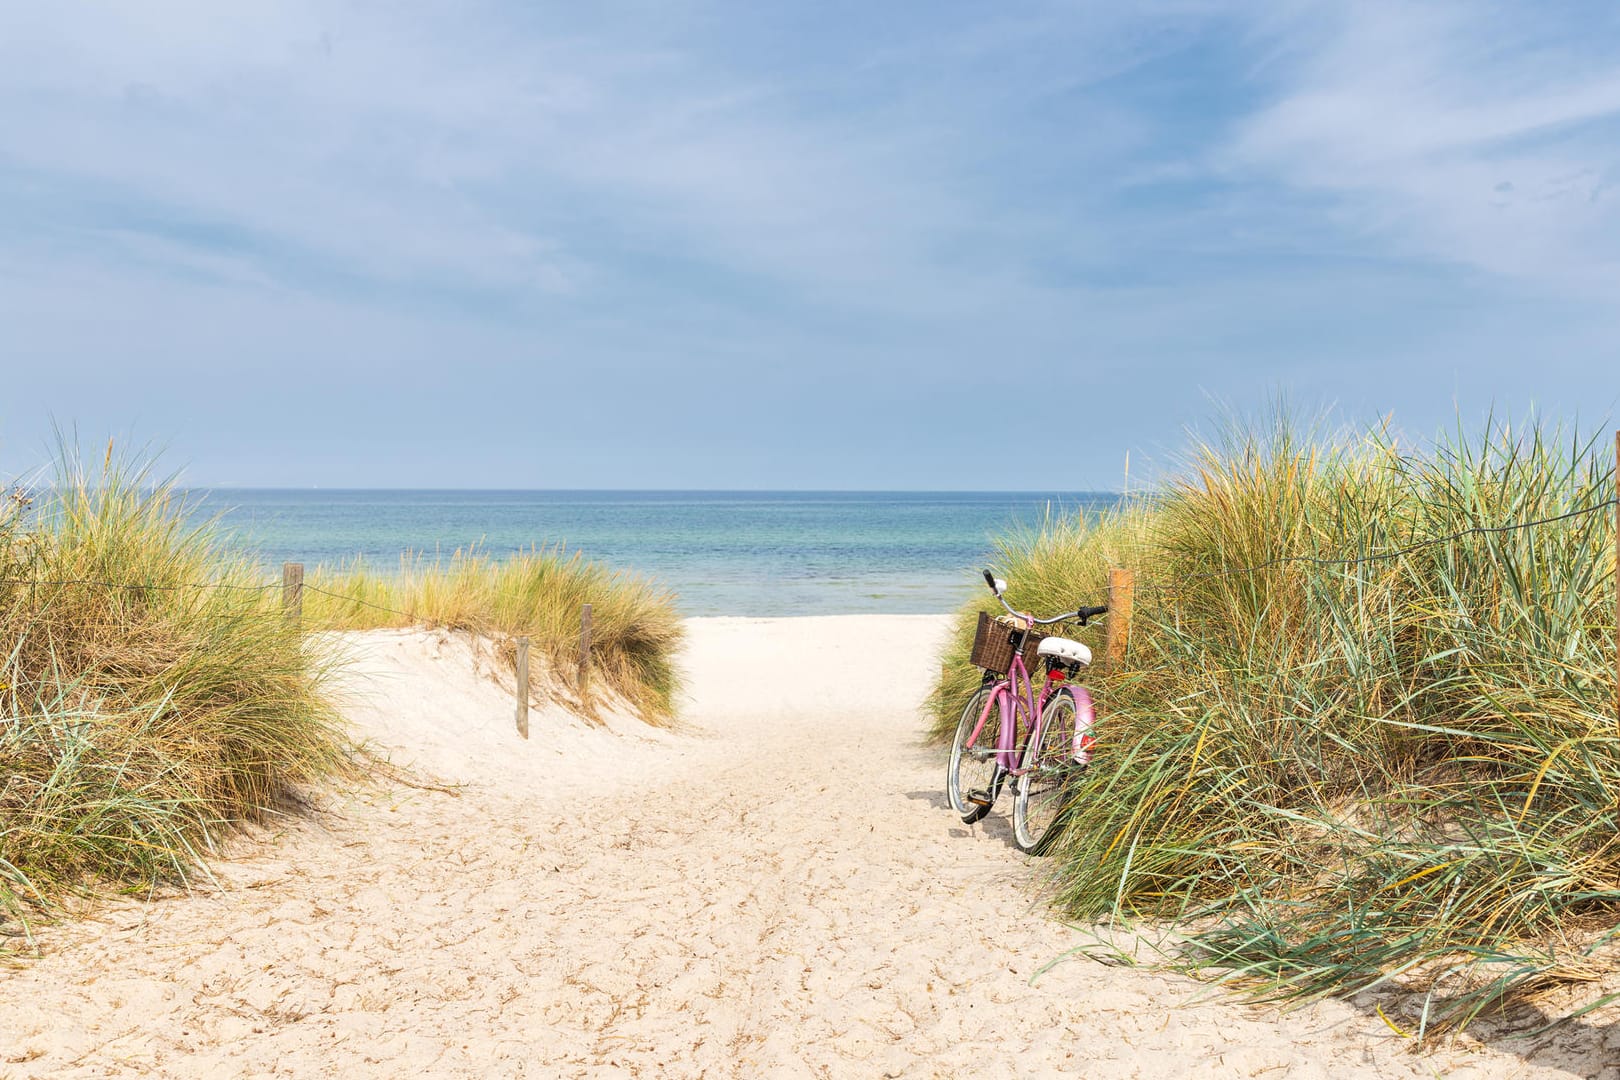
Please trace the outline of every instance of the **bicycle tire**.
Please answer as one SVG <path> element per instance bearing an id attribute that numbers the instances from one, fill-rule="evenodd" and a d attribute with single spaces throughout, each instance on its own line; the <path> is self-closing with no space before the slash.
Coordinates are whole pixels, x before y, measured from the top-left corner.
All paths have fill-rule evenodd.
<path id="1" fill-rule="evenodd" d="M 966 814 L 972 809 L 964 796 L 967 791 L 988 790 L 995 776 L 996 760 L 995 749 L 1002 719 L 1000 707 L 992 710 L 972 747 L 965 744 L 992 692 L 992 687 L 983 687 L 975 693 L 963 708 L 953 739 L 948 767 L 946 790 L 951 809 L 959 814 Z"/>
<path id="2" fill-rule="evenodd" d="M 1061 692 L 1048 703 L 1042 713 L 1039 738 L 1030 740 L 1024 751 L 1014 792 L 1013 829 L 1015 845 L 1024 853 L 1037 856 L 1048 854 L 1060 834 L 1064 810 L 1087 766 L 1078 757 L 1082 741 L 1090 738 L 1088 714 L 1086 731 L 1076 730 L 1081 721 L 1071 692 Z"/>

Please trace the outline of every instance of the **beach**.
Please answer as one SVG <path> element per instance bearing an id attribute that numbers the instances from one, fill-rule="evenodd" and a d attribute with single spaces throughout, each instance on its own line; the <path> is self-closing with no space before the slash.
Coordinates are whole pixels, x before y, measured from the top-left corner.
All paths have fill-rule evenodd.
<path id="1" fill-rule="evenodd" d="M 537 703 L 527 742 L 515 736 L 511 679 L 473 637 L 441 631 L 385 630 L 339 636 L 350 663 L 333 689 L 371 756 L 389 763 L 364 780 L 307 793 L 309 803 L 231 842 L 192 893 L 104 904 L 88 917 L 39 929 L 39 955 L 0 974 L 0 1077 L 183 1075 L 830 1077 L 1004 1075 L 1319 1077 L 1620 1075 L 1605 1062 L 1604 1030 L 1581 1024 L 1518 1045 L 1468 1039 L 1417 1055 L 1368 1004 L 1330 1001 L 1287 1012 L 1238 1004 L 1185 977 L 1082 956 L 1097 935 L 1053 921 L 1037 897 L 1040 865 L 1015 851 L 1003 811 L 967 828 L 944 805 L 942 751 L 923 744 L 920 704 L 936 675 L 947 616 L 852 615 L 779 619 L 690 618 L 678 728 L 662 732 L 617 715 L 593 726 L 555 704 Z"/>

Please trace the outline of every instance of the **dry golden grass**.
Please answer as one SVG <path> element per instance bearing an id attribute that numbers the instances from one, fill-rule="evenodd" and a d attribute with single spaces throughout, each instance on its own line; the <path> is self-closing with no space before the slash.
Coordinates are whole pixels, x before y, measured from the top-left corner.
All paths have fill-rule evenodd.
<path id="1" fill-rule="evenodd" d="M 222 831 L 273 808 L 290 790 L 342 767 L 347 757 L 336 717 L 321 695 L 326 663 L 279 614 L 254 568 L 238 562 L 216 545 L 211 528 L 189 526 L 169 486 L 110 460 L 94 478 L 70 464 L 34 507 L 14 496 L 0 515 L 0 790 L 0 919 L 21 919 L 70 891 L 98 882 L 143 891 L 162 881 L 184 881 Z"/>
<path id="2" fill-rule="evenodd" d="M 1620 921 L 1620 741 L 1615 722 L 1613 512 L 1607 509 L 1520 531 L 1479 533 L 1354 565 L 1330 560 L 1389 555 L 1431 538 L 1601 506 L 1615 494 L 1612 470 L 1591 444 L 1535 426 L 1442 445 L 1428 454 L 1400 453 L 1379 432 L 1356 438 L 1302 438 L 1285 418 L 1268 430 L 1237 429 L 1221 442 L 1193 447 L 1179 479 L 1111 516 L 1061 520 L 1003 542 L 999 565 L 1014 606 L 1046 613 L 1101 599 L 1109 566 L 1131 567 L 1139 581 L 1132 650 L 1126 670 L 1095 675 L 1101 737 L 1096 765 L 1069 803 L 1055 868 L 1058 904 L 1074 918 L 1182 918 L 1191 940 L 1174 960 L 1280 998 L 1356 992 L 1390 978 L 1435 994 L 1424 1007 L 1430 1029 L 1588 972 L 1592 925 Z M 947 739 L 978 674 L 966 664 L 976 603 L 963 611 L 934 702 L 934 736 Z"/>
<path id="3" fill-rule="evenodd" d="M 613 570 L 557 548 L 528 550 L 501 561 L 476 551 L 458 551 L 447 559 L 403 558 L 396 575 L 377 575 L 362 564 L 333 569 L 319 568 L 309 577 L 305 601 L 306 623 L 315 627 L 352 630 L 391 626 L 426 625 L 466 630 L 501 639 L 509 662 L 514 654 L 509 639 L 528 635 L 534 652 L 565 679 L 571 679 L 577 662 L 582 605 L 592 605 L 592 694 L 608 689 L 630 703 L 647 723 L 662 725 L 672 721 L 678 682 L 672 659 L 683 639 L 684 627 L 670 592 L 641 577 Z"/>

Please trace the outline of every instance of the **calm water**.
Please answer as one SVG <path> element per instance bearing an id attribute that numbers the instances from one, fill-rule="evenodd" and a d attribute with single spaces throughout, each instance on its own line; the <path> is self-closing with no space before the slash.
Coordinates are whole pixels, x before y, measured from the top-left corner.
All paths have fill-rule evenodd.
<path id="1" fill-rule="evenodd" d="M 562 542 L 588 558 L 652 576 L 676 591 L 685 614 L 786 615 L 857 613 L 931 613 L 951 610 L 977 587 L 977 568 L 985 564 L 994 538 L 1012 528 L 1038 524 L 1045 512 L 1112 506 L 1115 496 L 1095 493 L 1037 494 L 950 493 L 457 491 L 366 491 L 213 489 L 199 495 L 207 512 L 222 513 L 228 530 L 269 566 L 288 561 L 335 564 L 361 557 L 378 570 L 394 569 L 403 551 L 448 553 L 473 543 L 497 557 L 532 546 Z"/>

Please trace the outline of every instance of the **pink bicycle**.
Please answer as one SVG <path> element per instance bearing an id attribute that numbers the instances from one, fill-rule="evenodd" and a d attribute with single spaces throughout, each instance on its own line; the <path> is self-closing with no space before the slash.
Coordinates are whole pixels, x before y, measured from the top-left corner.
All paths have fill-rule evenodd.
<path id="1" fill-rule="evenodd" d="M 1084 628 L 1092 617 L 1107 613 L 1107 606 L 1081 607 L 1072 612 L 1045 619 L 1014 611 L 1003 598 L 1007 584 L 986 569 L 983 576 L 1008 616 L 993 618 L 981 611 L 971 661 L 985 671 L 981 687 L 963 709 L 952 744 L 946 788 L 951 806 L 969 825 L 986 817 L 1008 779 L 1014 781 L 1013 833 L 1016 846 L 1027 854 L 1044 855 L 1060 830 L 1056 828 L 1064 800 L 1090 763 L 1095 712 L 1089 691 L 1070 682 L 1093 657 L 1087 645 L 1068 638 L 1039 634 L 1033 628 L 1075 619 Z M 1028 669 L 1030 662 L 1043 661 L 1046 675 L 1038 691 Z"/>

